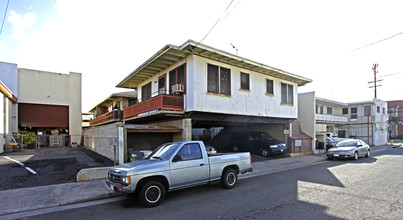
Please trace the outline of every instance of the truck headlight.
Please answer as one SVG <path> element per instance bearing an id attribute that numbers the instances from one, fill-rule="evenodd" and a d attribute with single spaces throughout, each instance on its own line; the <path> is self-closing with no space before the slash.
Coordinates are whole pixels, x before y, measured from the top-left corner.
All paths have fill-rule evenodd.
<path id="1" fill-rule="evenodd" d="M 122 180 L 125 184 L 130 184 L 131 180 L 130 181 L 130 177 L 123 177 Z"/>
<path id="2" fill-rule="evenodd" d="M 277 145 L 270 145 L 270 148 L 277 148 Z"/>

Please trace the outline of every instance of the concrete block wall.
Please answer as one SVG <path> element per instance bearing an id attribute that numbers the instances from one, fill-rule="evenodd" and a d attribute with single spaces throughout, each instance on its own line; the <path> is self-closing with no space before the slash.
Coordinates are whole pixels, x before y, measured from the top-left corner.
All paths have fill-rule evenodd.
<path id="1" fill-rule="evenodd" d="M 113 123 L 99 126 L 91 127 L 83 130 L 84 139 L 84 143 L 85 147 L 114 161 L 115 159 L 118 160 L 119 151 L 118 144 L 118 128 L 122 126 L 122 122 Z M 116 144 L 116 158 L 115 158 L 113 145 Z"/>
<path id="2" fill-rule="evenodd" d="M 183 129 L 183 132 L 181 133 L 175 133 L 173 136 L 173 141 L 191 141 L 192 139 L 192 126 L 191 119 L 178 119 L 180 120 L 175 120 L 160 122 L 149 124 L 151 126 L 168 126 Z"/>

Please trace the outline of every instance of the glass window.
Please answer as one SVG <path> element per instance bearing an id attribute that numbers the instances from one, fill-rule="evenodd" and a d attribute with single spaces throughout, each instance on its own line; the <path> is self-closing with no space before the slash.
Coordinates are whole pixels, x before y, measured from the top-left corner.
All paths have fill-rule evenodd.
<path id="1" fill-rule="evenodd" d="M 242 73 L 240 73 L 241 83 L 241 89 L 246 90 L 250 90 L 250 87 L 249 74 L 245 73 L 240 72 Z"/>
<path id="2" fill-rule="evenodd" d="M 158 93 L 161 94 L 165 94 L 165 84 L 166 76 L 165 74 L 159 78 L 158 81 Z"/>
<path id="3" fill-rule="evenodd" d="M 220 67 L 220 92 L 221 94 L 230 95 L 231 93 L 231 78 L 230 73 L 231 75 L 230 69 L 226 68 Z"/>
<path id="4" fill-rule="evenodd" d="M 320 106 L 320 114 L 323 114 L 324 110 L 323 112 L 324 108 L 323 106 Z"/>
<path id="5" fill-rule="evenodd" d="M 287 84 L 281 83 L 281 103 L 287 103 Z"/>
<path id="6" fill-rule="evenodd" d="M 293 104 L 293 95 L 294 97 L 293 87 L 292 85 L 288 85 L 288 98 L 287 103 L 289 104 Z"/>
<path id="7" fill-rule="evenodd" d="M 383 107 L 383 114 L 386 114 L 386 109 L 387 108 Z"/>
<path id="8" fill-rule="evenodd" d="M 380 113 L 380 106 L 377 106 L 377 113 Z"/>
<path id="9" fill-rule="evenodd" d="M 284 104 L 293 104 L 293 98 L 294 96 L 293 87 L 294 86 L 283 83 L 281 83 L 281 103 Z"/>
<path id="10" fill-rule="evenodd" d="M 342 112 L 343 115 L 348 114 L 348 108 L 344 108 L 343 107 Z"/>
<path id="11" fill-rule="evenodd" d="M 142 87 L 142 101 L 144 101 L 150 98 L 151 98 L 151 82 L 143 86 Z"/>
<path id="12" fill-rule="evenodd" d="M 211 93 L 217 93 L 227 95 L 231 95 L 231 73 L 230 69 L 213 65 L 209 64 L 208 63 L 207 74 L 207 83 L 208 83 L 207 87 L 207 91 Z"/>
<path id="13" fill-rule="evenodd" d="M 332 111 L 332 107 L 327 107 L 327 114 L 333 114 Z"/>
<path id="14" fill-rule="evenodd" d="M 357 108 L 355 107 L 353 108 L 351 108 L 351 112 L 352 114 L 356 114 L 357 112 Z"/>
<path id="15" fill-rule="evenodd" d="M 371 114 L 371 106 L 364 106 L 364 116 L 370 116 Z"/>
<path id="16" fill-rule="evenodd" d="M 177 84 L 180 84 L 185 85 L 185 64 L 177 68 L 170 71 L 169 72 L 169 86 L 170 94 L 172 94 L 172 87 Z"/>
<path id="17" fill-rule="evenodd" d="M 269 94 L 274 94 L 274 91 L 273 80 L 266 79 L 266 93 Z"/>
<path id="18" fill-rule="evenodd" d="M 186 144 L 181 148 L 177 154 L 178 156 L 179 154 L 182 158 L 182 160 L 189 160 L 198 159 L 202 159 L 202 155 L 201 150 L 199 144 L 195 143 L 189 143 L 191 144 Z"/>

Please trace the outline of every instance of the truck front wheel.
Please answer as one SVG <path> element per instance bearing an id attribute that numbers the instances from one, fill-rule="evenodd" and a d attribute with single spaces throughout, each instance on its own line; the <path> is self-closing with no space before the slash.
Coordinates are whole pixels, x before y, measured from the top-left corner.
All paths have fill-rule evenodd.
<path id="1" fill-rule="evenodd" d="M 225 170 L 221 179 L 221 181 L 224 187 L 228 189 L 231 189 L 235 187 L 237 183 L 238 177 L 236 171 L 233 169 L 227 169 L 226 172 Z"/>
<path id="2" fill-rule="evenodd" d="M 144 184 L 140 189 L 138 193 L 138 196 L 139 200 L 144 206 L 148 207 L 152 207 L 157 206 L 162 202 L 165 197 L 165 189 L 161 183 L 157 181 L 152 181 Z"/>

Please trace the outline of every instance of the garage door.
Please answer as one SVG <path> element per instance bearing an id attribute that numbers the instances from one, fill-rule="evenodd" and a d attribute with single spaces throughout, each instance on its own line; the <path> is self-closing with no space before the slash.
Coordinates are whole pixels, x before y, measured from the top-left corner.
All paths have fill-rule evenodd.
<path id="1" fill-rule="evenodd" d="M 69 106 L 49 105 L 31 104 L 23 103 L 19 103 L 18 106 L 19 127 L 36 127 L 59 128 L 69 128 Z"/>
<path id="2" fill-rule="evenodd" d="M 127 148 L 130 149 L 135 148 L 133 149 L 142 150 L 153 150 L 160 145 L 164 143 L 171 142 L 172 142 L 173 138 L 173 133 L 127 133 Z"/>

